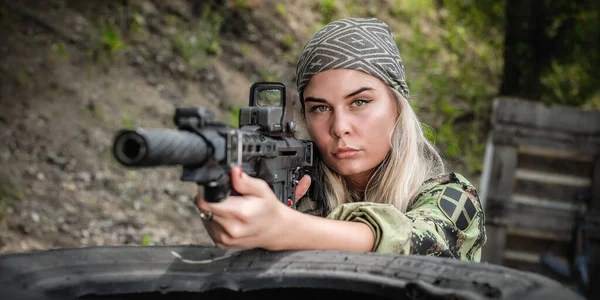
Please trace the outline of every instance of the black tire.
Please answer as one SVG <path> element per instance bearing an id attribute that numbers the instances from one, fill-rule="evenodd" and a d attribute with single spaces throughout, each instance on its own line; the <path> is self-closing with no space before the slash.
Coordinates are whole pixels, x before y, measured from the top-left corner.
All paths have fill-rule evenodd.
<path id="1" fill-rule="evenodd" d="M 370 253 L 351 253 L 327 251 L 293 251 L 271 252 L 258 249 L 239 251 L 200 246 L 157 246 L 141 247 L 109 246 L 101 247 L 50 250 L 28 253 L 6 254 L 0 257 L 0 295 L 4 294 L 4 299 L 209 299 L 236 299 L 290 297 L 334 298 L 356 296 L 364 296 L 368 299 L 547 299 L 584 299 L 579 295 L 555 281 L 539 275 L 484 263 L 469 263 L 451 259 L 420 256 L 406 256 Z"/>

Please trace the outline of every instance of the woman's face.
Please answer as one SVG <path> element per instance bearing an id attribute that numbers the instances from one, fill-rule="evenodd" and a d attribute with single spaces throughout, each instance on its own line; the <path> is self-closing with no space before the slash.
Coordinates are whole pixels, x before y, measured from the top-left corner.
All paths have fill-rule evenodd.
<path id="1" fill-rule="evenodd" d="M 389 139 L 394 127 L 397 116 L 397 106 L 392 94 L 386 84 L 377 78 L 363 72 L 349 69 L 332 69 L 314 75 L 303 91 L 305 110 L 305 116 L 309 133 L 313 139 L 327 165 L 341 175 L 350 177 L 352 181 L 363 187 L 376 166 L 381 163 L 390 149 Z"/>

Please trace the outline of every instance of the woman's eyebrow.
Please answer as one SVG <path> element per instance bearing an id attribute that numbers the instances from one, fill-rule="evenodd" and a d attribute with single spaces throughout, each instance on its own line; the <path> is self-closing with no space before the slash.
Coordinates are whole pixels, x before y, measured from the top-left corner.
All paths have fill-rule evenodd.
<path id="1" fill-rule="evenodd" d="M 308 97 L 304 100 L 305 103 L 308 102 L 326 103 L 327 103 L 326 100 L 319 98 L 312 97 Z"/>
<path id="2" fill-rule="evenodd" d="M 373 88 L 369 87 L 363 87 L 351 93 L 346 96 L 345 97 L 345 98 L 349 98 L 356 95 L 368 90 L 374 90 Z"/>
<path id="3" fill-rule="evenodd" d="M 349 98 L 356 95 L 368 90 L 374 90 L 374 88 L 368 87 L 363 87 L 345 96 L 345 98 Z M 321 98 L 310 97 L 306 97 L 304 101 L 305 103 L 308 102 L 327 103 L 327 101 Z"/>

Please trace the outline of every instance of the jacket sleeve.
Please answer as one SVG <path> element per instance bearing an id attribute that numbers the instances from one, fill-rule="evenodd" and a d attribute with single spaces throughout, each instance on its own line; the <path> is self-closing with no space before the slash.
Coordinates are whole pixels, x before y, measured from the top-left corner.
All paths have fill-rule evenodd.
<path id="1" fill-rule="evenodd" d="M 336 208 L 326 218 L 366 223 L 372 229 L 375 236 L 374 252 L 439 256 L 479 262 L 481 254 L 481 247 L 485 244 L 486 238 L 484 223 L 484 214 L 475 188 L 460 175 L 452 173 L 446 182 L 425 185 L 407 212 L 403 213 L 392 205 L 364 202 L 347 203 Z"/>

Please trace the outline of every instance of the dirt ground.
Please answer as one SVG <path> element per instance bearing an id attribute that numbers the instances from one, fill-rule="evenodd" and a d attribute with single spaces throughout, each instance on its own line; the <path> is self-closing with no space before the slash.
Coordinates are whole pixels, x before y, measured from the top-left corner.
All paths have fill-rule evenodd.
<path id="1" fill-rule="evenodd" d="M 125 169 L 113 159 L 111 148 L 116 131 L 126 126 L 173 127 L 172 114 L 177 106 L 203 106 L 215 111 L 218 120 L 230 122 L 229 111 L 247 103 L 250 84 L 268 75 L 288 81 L 293 74 L 292 65 L 277 63 L 292 56 L 284 50 L 266 52 L 267 48 L 280 50 L 282 37 L 268 31 L 288 32 L 288 49 L 290 35 L 299 41 L 311 29 L 302 23 L 313 21 L 310 8 L 302 9 L 304 1 L 296 2 L 297 9 L 288 9 L 287 17 L 264 17 L 270 11 L 228 7 L 218 38 L 220 51 L 204 68 L 194 69 L 172 42 L 178 33 L 191 33 L 199 19 L 192 1 L 135 1 L 136 5 L 125 6 L 116 1 L 19 1 L 15 3 L 5 1 L 1 4 L 3 37 L 0 43 L 0 73 L 1 87 L 0 112 L 0 253 L 31 251 L 51 248 L 114 245 L 210 244 L 192 200 L 196 190 L 195 184 L 179 182 L 179 168 Z M 131 33 L 131 28 L 114 27 L 122 34 L 119 40 L 108 27 L 100 27 L 97 20 L 117 20 L 113 24 L 138 24 L 138 31 L 125 39 L 125 32 Z M 249 1 L 249 5 L 261 5 L 275 9 L 267 1 Z M 125 10 L 125 18 L 115 18 Z"/>

